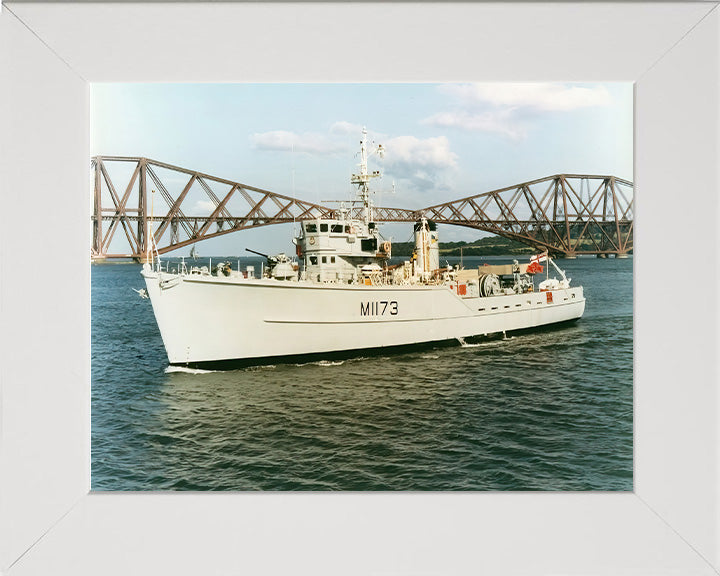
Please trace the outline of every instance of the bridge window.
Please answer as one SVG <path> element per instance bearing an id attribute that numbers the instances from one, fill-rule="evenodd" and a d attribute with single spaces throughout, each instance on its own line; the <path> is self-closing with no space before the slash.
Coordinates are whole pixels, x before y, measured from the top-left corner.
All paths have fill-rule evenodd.
<path id="1" fill-rule="evenodd" d="M 346 234 L 349 234 L 350 232 L 350 226 L 348 225 L 346 225 L 344 230 Z"/>
<path id="2" fill-rule="evenodd" d="M 308 233 L 316 233 L 317 231 L 317 225 L 314 223 L 309 223 L 305 224 L 305 231 Z"/>
<path id="3" fill-rule="evenodd" d="M 322 264 L 327 263 L 327 258 L 326 256 L 322 256 Z"/>
<path id="4" fill-rule="evenodd" d="M 336 259 L 335 261 L 335 256 L 331 256 L 330 258 L 330 262 L 333 263 L 335 263 Z"/>
<path id="5" fill-rule="evenodd" d="M 310 261 L 310 264 L 313 265 L 317 265 L 317 256 L 311 256 L 309 257 Z"/>
<path id="6" fill-rule="evenodd" d="M 327 223 L 323 223 L 321 224 L 320 225 L 320 232 L 323 233 L 323 232 L 326 233 L 328 232 L 328 225 Z"/>
<path id="7" fill-rule="evenodd" d="M 340 224 L 334 224 L 332 225 L 331 226 L 331 232 L 334 233 L 343 233 L 343 226 Z"/>

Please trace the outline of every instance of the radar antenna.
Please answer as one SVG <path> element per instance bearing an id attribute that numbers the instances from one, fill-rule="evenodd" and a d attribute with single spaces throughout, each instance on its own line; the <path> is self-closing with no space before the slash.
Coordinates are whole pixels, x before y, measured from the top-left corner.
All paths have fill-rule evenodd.
<path id="1" fill-rule="evenodd" d="M 363 126 L 361 145 L 361 152 L 360 173 L 351 175 L 351 183 L 358 186 L 358 194 L 363 204 L 364 212 L 364 218 L 366 225 L 373 220 L 372 206 L 372 202 L 370 198 L 369 181 L 372 178 L 382 177 L 379 170 L 368 173 L 368 167 L 367 162 L 368 158 L 367 143 L 367 130 Z M 383 147 L 380 143 L 372 152 L 377 154 L 382 158 L 385 152 Z"/>

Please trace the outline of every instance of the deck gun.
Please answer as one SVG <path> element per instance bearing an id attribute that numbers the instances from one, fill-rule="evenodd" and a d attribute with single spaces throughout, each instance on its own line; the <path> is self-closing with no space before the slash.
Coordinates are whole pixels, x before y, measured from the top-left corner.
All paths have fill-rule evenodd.
<path id="1" fill-rule="evenodd" d="M 272 258 L 268 255 L 251 249 L 246 248 L 245 250 L 251 253 L 255 254 L 259 256 L 265 257 L 265 258 L 269 260 Z"/>
<path id="2" fill-rule="evenodd" d="M 246 248 L 245 250 L 249 252 L 267 258 L 267 272 L 268 276 L 278 279 L 282 279 L 297 278 L 297 268 L 286 254 L 282 253 L 275 256 L 271 256 L 263 253 Z"/>

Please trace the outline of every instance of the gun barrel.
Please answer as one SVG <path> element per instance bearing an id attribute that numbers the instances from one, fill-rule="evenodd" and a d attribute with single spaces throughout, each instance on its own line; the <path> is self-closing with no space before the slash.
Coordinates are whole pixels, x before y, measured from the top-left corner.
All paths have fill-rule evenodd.
<path id="1" fill-rule="evenodd" d="M 267 258 L 269 258 L 269 255 L 259 252 L 246 248 L 245 250 L 254 254 Z"/>

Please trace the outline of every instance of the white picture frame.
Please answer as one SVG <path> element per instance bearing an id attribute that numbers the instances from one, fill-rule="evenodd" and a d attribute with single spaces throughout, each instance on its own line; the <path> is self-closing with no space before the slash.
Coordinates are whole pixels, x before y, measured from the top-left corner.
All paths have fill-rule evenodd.
<path id="1" fill-rule="evenodd" d="M 375 574 L 379 575 L 500 574 L 716 574 L 720 569 L 720 396 L 717 383 L 718 307 L 715 299 L 718 199 L 720 15 L 715 2 L 616 3 L 300 4 L 246 3 L 162 4 L 6 2 L 0 14 L 0 332 L 0 404 L 2 412 L 0 499 L 0 571 L 4 574 Z M 110 81 L 290 81 L 630 81 L 636 83 L 635 244 L 635 487 L 632 493 L 291 494 L 287 493 L 90 493 L 90 215 L 88 83 Z"/>

